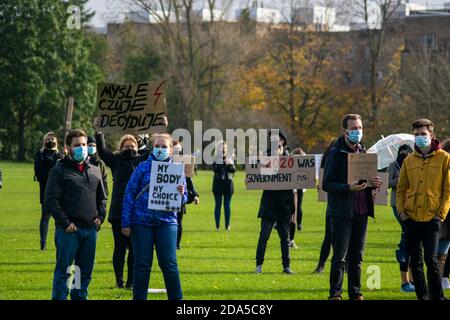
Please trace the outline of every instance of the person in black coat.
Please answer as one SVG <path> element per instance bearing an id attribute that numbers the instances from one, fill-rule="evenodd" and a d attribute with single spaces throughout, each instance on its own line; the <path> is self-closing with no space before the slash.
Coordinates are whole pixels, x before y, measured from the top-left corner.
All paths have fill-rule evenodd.
<path id="1" fill-rule="evenodd" d="M 182 246 L 180 245 L 181 241 L 183 228 L 182 225 L 183 215 L 186 214 L 186 204 L 194 203 L 195 205 L 199 205 L 199 195 L 195 188 L 191 177 L 186 177 L 187 194 L 188 198 L 187 203 L 182 205 L 181 210 L 177 214 L 177 221 L 178 225 L 177 234 L 177 249 L 180 250 Z M 173 144 L 173 155 L 182 155 L 182 147 L 180 142 L 174 139 Z"/>
<path id="2" fill-rule="evenodd" d="M 126 134 L 120 140 L 118 152 L 112 152 L 106 148 L 104 136 L 97 128 L 97 118 L 94 122 L 94 126 L 96 130 L 96 142 L 98 154 L 105 163 L 112 171 L 113 184 L 112 197 L 109 211 L 108 220 L 111 224 L 114 238 L 113 264 L 116 280 L 116 286 L 119 288 L 124 288 L 123 278 L 125 258 L 127 249 L 128 249 L 128 255 L 127 259 L 128 273 L 127 280 L 125 284 L 125 288 L 131 289 L 133 284 L 133 251 L 130 237 L 124 236 L 121 231 L 122 206 L 124 194 L 129 180 L 134 170 L 140 162 L 145 161 L 147 155 L 138 155 L 138 144 L 134 136 L 130 134 Z"/>
<path id="3" fill-rule="evenodd" d="M 374 207 L 373 190 L 381 186 L 381 180 L 380 176 L 370 177 L 369 181 L 348 181 L 348 153 L 365 153 L 364 147 L 360 142 L 363 135 L 362 118 L 356 114 L 349 114 L 344 116 L 341 122 L 343 133 L 329 151 L 324 168 L 324 176 L 321 188 L 327 193 L 328 201 L 327 211 L 331 218 L 332 242 L 333 252 L 330 275 L 330 300 L 342 300 L 342 286 L 346 263 L 348 263 L 348 291 L 350 300 L 363 300 L 361 289 L 361 267 L 366 238 L 368 217 L 374 217 Z M 369 182 L 375 187 L 368 187 Z"/>
<path id="4" fill-rule="evenodd" d="M 213 164 L 213 168 L 214 174 L 212 190 L 214 195 L 215 203 L 215 210 L 214 212 L 216 228 L 218 231 L 220 228 L 220 220 L 222 201 L 223 198 L 225 217 L 225 229 L 230 231 L 231 210 L 230 203 L 231 205 L 231 200 L 234 190 L 233 176 L 235 172 L 235 167 L 233 157 L 227 153 L 227 144 L 223 141 L 218 144 L 216 151 L 216 159 Z"/>
<path id="5" fill-rule="evenodd" d="M 261 274 L 268 239 L 275 224 L 277 225 L 277 231 L 279 236 L 282 255 L 282 259 L 283 273 L 289 274 L 293 273 L 290 268 L 289 240 L 290 222 L 295 209 L 294 204 L 294 195 L 293 190 L 264 190 L 262 196 L 258 216 L 261 220 L 261 227 L 256 254 L 256 272 Z M 284 134 L 280 130 L 278 142 L 278 154 L 281 156 L 288 156 L 287 145 L 287 140 Z M 272 154 L 269 150 L 268 155 Z"/>
<path id="6" fill-rule="evenodd" d="M 88 145 L 88 149 L 89 163 L 99 168 L 102 175 L 102 179 L 106 195 L 108 195 L 108 184 L 107 169 L 105 164 L 103 160 L 101 160 L 98 154 L 97 150 L 96 141 L 94 137 L 88 136 L 87 141 Z"/>
<path id="7" fill-rule="evenodd" d="M 58 150 L 58 142 L 56 134 L 52 132 L 48 132 L 43 139 L 43 146 L 37 153 L 36 151 L 34 166 L 34 180 L 39 182 L 41 211 L 41 217 L 39 226 L 40 236 L 40 246 L 41 250 L 46 250 L 46 243 L 48 232 L 49 221 L 51 216 L 49 212 L 46 212 L 43 205 L 46 186 L 50 170 L 55 166 L 57 161 L 63 158 L 63 155 Z"/>

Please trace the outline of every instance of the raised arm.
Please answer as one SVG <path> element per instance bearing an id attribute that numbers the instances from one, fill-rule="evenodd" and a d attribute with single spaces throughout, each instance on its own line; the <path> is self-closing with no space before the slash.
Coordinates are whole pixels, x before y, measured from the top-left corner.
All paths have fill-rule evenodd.
<path id="1" fill-rule="evenodd" d="M 114 168 L 117 157 L 114 153 L 107 149 L 105 143 L 104 134 L 100 133 L 96 133 L 96 140 L 97 150 L 100 157 L 106 164 L 107 165 L 112 169 Z"/>

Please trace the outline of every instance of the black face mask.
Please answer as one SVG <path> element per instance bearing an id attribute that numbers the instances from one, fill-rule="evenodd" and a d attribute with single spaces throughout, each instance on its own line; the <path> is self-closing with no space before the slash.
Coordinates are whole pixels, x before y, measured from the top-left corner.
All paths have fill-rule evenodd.
<path id="1" fill-rule="evenodd" d="M 53 141 L 49 141 L 45 143 L 45 147 L 48 149 L 53 149 L 56 145 L 57 144 Z"/>
<path id="2" fill-rule="evenodd" d="M 129 159 L 133 157 L 136 157 L 137 155 L 137 151 L 133 149 L 125 149 L 127 150 L 123 150 L 122 153 L 121 153 L 124 158 Z"/>

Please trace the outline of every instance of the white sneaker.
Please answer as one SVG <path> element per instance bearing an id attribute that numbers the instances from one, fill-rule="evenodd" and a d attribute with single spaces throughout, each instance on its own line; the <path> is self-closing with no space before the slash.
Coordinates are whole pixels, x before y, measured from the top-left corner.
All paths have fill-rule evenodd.
<path id="1" fill-rule="evenodd" d="M 442 288 L 444 289 L 448 289 L 446 290 L 450 289 L 450 285 L 449 278 L 445 277 L 443 277 L 442 280 Z"/>
<path id="2" fill-rule="evenodd" d="M 298 247 L 294 241 L 295 240 L 291 240 L 289 244 L 289 247 L 294 249 L 298 249 Z"/>
<path id="3" fill-rule="evenodd" d="M 262 265 L 257 265 L 256 267 L 256 271 L 254 272 L 258 273 L 262 273 Z"/>

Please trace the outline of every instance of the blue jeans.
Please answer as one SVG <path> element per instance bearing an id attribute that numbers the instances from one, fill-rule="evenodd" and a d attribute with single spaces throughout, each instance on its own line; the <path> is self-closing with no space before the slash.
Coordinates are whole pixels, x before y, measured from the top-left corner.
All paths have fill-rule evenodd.
<path id="1" fill-rule="evenodd" d="M 400 225 L 402 230 L 401 237 L 400 241 L 398 245 L 398 250 L 396 250 L 396 256 L 397 260 L 399 263 L 401 272 L 408 272 L 410 257 L 407 251 L 406 234 L 405 236 L 404 222 L 401 221 L 396 207 L 395 205 L 392 209 L 395 217 Z"/>
<path id="2" fill-rule="evenodd" d="M 42 244 L 46 244 L 49 226 L 49 221 L 51 216 L 52 215 L 45 213 L 43 205 L 41 203 L 41 216 L 39 228 L 40 232 L 40 243 Z"/>
<path id="3" fill-rule="evenodd" d="M 67 270 L 73 263 L 76 267 L 80 274 L 75 273 L 75 285 L 70 292 L 71 300 L 86 300 L 88 295 L 88 287 L 91 280 L 95 257 L 97 234 L 95 227 L 87 228 L 81 228 L 77 227 L 78 231 L 71 233 L 67 233 L 64 229 L 57 227 L 55 231 L 56 262 L 53 281 L 52 300 L 66 300 L 69 293 L 69 289 L 67 285 L 67 280 L 69 276 Z"/>
<path id="4" fill-rule="evenodd" d="M 216 227 L 218 229 L 220 226 L 221 207 L 222 205 L 222 196 L 224 201 L 225 221 L 225 228 L 227 228 L 230 224 L 231 210 L 230 206 L 231 200 L 232 195 L 224 195 L 216 193 L 214 193 L 215 203 L 215 211 L 214 211 Z"/>
<path id="5" fill-rule="evenodd" d="M 132 225 L 131 237 L 134 254 L 134 277 L 133 300 L 146 300 L 147 296 L 153 259 L 153 248 L 155 247 L 159 265 L 162 271 L 169 301 L 170 300 L 182 300 L 182 293 L 176 254 L 177 230 L 177 225 L 163 225 L 154 227 L 150 227 L 142 225 Z"/>

